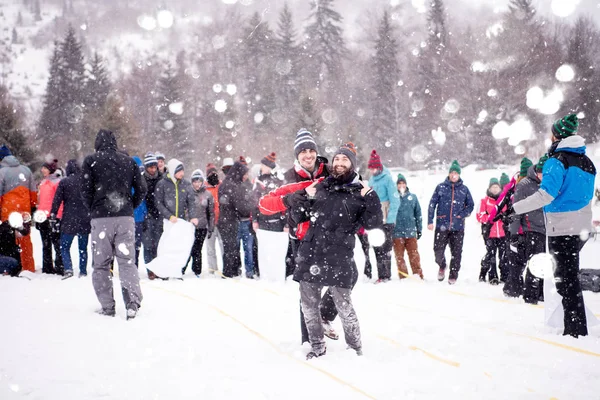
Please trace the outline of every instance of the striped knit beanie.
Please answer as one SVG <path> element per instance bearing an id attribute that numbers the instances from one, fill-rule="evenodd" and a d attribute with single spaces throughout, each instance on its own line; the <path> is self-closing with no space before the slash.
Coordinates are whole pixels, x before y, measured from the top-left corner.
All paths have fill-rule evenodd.
<path id="1" fill-rule="evenodd" d="M 276 154 L 277 153 L 273 152 L 268 155 L 264 157 L 261 161 L 262 164 L 272 169 L 276 168 Z"/>
<path id="2" fill-rule="evenodd" d="M 407 181 L 404 175 L 400 173 L 397 176 L 397 184 L 401 182 L 407 183 Z"/>
<path id="3" fill-rule="evenodd" d="M 383 166 L 380 157 L 377 153 L 376 150 L 372 150 L 369 161 L 368 166 L 369 169 L 374 169 L 383 170 Z"/>
<path id="4" fill-rule="evenodd" d="M 489 183 L 488 188 L 491 188 L 491 186 L 496 185 L 500 186 L 499 180 L 496 178 L 494 177 L 490 179 Z"/>
<path id="5" fill-rule="evenodd" d="M 552 127 L 552 132 L 555 137 L 561 139 L 577 134 L 578 124 L 579 126 L 578 118 L 576 114 L 572 114 L 555 121 Z"/>
<path id="6" fill-rule="evenodd" d="M 294 146 L 294 152 L 296 159 L 302 150 L 310 149 L 314 150 L 318 153 L 317 145 L 313 137 L 312 133 L 305 129 L 306 128 L 301 128 L 297 133 Z"/>
<path id="7" fill-rule="evenodd" d="M 526 177 L 528 169 L 533 165 L 533 162 L 529 159 L 525 157 L 523 158 L 522 158 L 520 166 L 520 177 Z"/>
<path id="8" fill-rule="evenodd" d="M 502 189 L 504 188 L 504 186 L 510 183 L 510 178 L 507 174 L 503 172 L 501 175 L 499 182 Z"/>
<path id="9" fill-rule="evenodd" d="M 352 165 L 352 169 L 356 168 L 357 161 L 356 157 L 357 155 L 355 147 L 353 143 L 349 142 L 344 144 L 334 153 L 333 157 L 334 159 L 336 155 L 342 154 L 346 156 L 350 159 Z"/>
<path id="10" fill-rule="evenodd" d="M 549 158 L 548 154 L 546 153 L 539 159 L 537 164 L 536 165 L 536 172 L 542 172 L 544 164 Z"/>
<path id="11" fill-rule="evenodd" d="M 155 152 L 154 154 L 157 160 L 164 160 L 162 161 L 166 160 L 166 158 L 164 154 L 160 152 Z"/>
<path id="12" fill-rule="evenodd" d="M 155 155 L 151 153 L 147 153 L 144 158 L 144 167 L 158 166 L 158 160 Z"/>
<path id="13" fill-rule="evenodd" d="M 199 180 L 204 181 L 205 179 L 204 175 L 200 169 L 197 169 L 192 172 L 191 179 L 192 182 L 196 180 Z"/>
<path id="14" fill-rule="evenodd" d="M 461 168 L 460 165 L 457 160 L 453 160 L 449 169 L 449 173 L 455 172 L 459 174 L 460 176 L 461 172 Z"/>

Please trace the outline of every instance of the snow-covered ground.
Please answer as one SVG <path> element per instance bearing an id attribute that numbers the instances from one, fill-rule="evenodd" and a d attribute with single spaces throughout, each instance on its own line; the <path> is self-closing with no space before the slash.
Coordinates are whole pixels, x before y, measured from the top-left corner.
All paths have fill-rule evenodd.
<path id="1" fill-rule="evenodd" d="M 36 274 L 33 280 L 0 277 L 0 399 L 192 399 L 364 399 L 597 399 L 600 376 L 600 327 L 592 328 L 588 337 L 577 339 L 564 337 L 543 326 L 544 307 L 527 305 L 520 300 L 504 299 L 501 288 L 477 282 L 484 247 L 474 215 L 468 220 L 461 274 L 455 286 L 437 282 L 431 232 L 425 231 L 420 243 L 425 282 L 410 279 L 379 285 L 360 279 L 352 295 L 363 333 L 364 357 L 358 357 L 341 341 L 329 341 L 326 357 L 305 362 L 306 345 L 300 346 L 298 299 L 298 285 L 291 281 L 279 284 L 244 279 L 224 280 L 204 274 L 200 280 L 188 274 L 183 281 L 150 281 L 141 272 L 144 301 L 137 319 L 127 322 L 117 284 L 117 318 L 101 317 L 92 312 L 99 307 L 89 277 L 60 281 L 58 277 Z M 444 176 L 421 173 L 408 178 L 408 185 L 418 196 L 424 211 L 434 187 Z M 501 175 L 495 171 L 474 171 L 466 167 L 462 176 L 478 204 L 490 177 Z M 582 253 L 582 267 L 599 268 L 600 241 L 587 244 Z M 600 315 L 600 295 L 584 292 L 586 305 Z M 39 233 L 33 233 L 37 264 L 41 264 Z M 359 248 L 355 257 L 361 271 L 364 258 Z M 341 333 L 341 324 L 336 319 L 335 326 Z"/>

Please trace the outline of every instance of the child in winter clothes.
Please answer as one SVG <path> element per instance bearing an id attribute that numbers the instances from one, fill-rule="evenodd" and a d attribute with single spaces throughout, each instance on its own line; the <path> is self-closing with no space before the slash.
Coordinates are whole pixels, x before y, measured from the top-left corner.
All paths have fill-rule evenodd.
<path id="1" fill-rule="evenodd" d="M 195 198 L 195 206 L 198 218 L 198 223 L 195 232 L 195 239 L 190 256 L 192 260 L 192 270 L 198 278 L 202 270 L 202 247 L 206 237 L 210 238 L 214 231 L 215 217 L 214 219 L 215 205 L 213 195 L 206 189 L 204 175 L 201 170 L 198 169 L 192 172 L 191 180 Z M 182 272 L 184 274 L 187 267 L 187 263 Z"/>
<path id="2" fill-rule="evenodd" d="M 481 201 L 479 211 L 476 216 L 477 220 L 482 224 L 482 233 L 486 247 L 486 254 L 482 261 L 479 282 L 486 282 L 486 275 L 489 275 L 489 284 L 496 285 L 502 281 L 506 281 L 508 274 L 508 268 L 505 255 L 506 241 L 503 222 L 499 220 L 494 222 L 489 219 L 490 214 L 495 208 L 501 189 L 498 179 L 492 178 L 490 181 L 486 196 Z M 496 267 L 496 258 L 498 254 L 500 262 L 500 281 L 498 275 Z"/>
<path id="3" fill-rule="evenodd" d="M 413 274 L 418 276 L 423 280 L 423 275 L 420 263 L 420 258 L 417 241 L 421 238 L 422 232 L 422 214 L 420 204 L 416 196 L 410 192 L 406 184 L 406 179 L 402 174 L 398 174 L 397 179 L 397 185 L 399 196 L 399 205 L 395 222 L 395 226 L 393 234 L 393 246 L 400 280 L 406 278 L 408 274 L 406 263 L 404 259 L 404 252 L 407 251 L 411 267 Z"/>

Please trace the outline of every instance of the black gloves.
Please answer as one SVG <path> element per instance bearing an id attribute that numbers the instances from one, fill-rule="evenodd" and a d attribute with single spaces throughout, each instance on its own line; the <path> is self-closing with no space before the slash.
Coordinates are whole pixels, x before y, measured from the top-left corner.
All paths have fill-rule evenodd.
<path id="1" fill-rule="evenodd" d="M 212 237 L 214 231 L 213 229 L 209 229 L 207 233 L 207 234 L 206 238 L 209 239 Z"/>
<path id="2" fill-rule="evenodd" d="M 416 236 L 418 241 L 422 236 L 422 232 L 421 231 L 417 231 Z"/>
<path id="3" fill-rule="evenodd" d="M 57 234 L 60 233 L 60 219 L 52 218 L 48 221 L 50 221 L 50 225 L 53 233 Z"/>
<path id="4" fill-rule="evenodd" d="M 307 206 L 304 208 L 308 208 L 310 204 L 307 194 L 305 190 L 299 190 L 289 194 L 283 197 L 283 201 L 284 205 L 288 208 L 292 208 L 296 207 Z"/>

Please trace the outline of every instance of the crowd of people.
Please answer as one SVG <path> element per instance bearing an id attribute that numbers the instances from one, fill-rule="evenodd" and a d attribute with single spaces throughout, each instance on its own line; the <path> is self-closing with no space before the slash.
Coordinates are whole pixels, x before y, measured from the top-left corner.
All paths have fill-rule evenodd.
<path id="1" fill-rule="evenodd" d="M 97 135 L 94 152 L 82 161 L 68 160 L 64 173 L 57 160 L 46 161 L 41 168 L 42 179 L 37 185 L 31 171 L 12 155 L 6 146 L 0 147 L 0 273 L 17 276 L 21 270 L 35 272 L 30 228 L 35 225 L 42 239 L 42 273 L 62 275 L 64 280 L 75 276 L 70 250 L 76 236 L 79 248 L 79 278 L 88 275 L 87 249 L 91 234 L 93 284 L 104 315 L 115 316 L 112 276 L 116 258 L 128 318 L 135 318 L 142 301 L 138 268 L 141 249 L 146 266 L 156 259 L 164 224 L 185 220 L 195 226 L 194 242 L 186 265 L 179 266 L 184 275 L 190 262 L 192 273 L 200 277 L 205 261 L 209 275 L 217 273 L 228 279 L 243 274 L 253 280 L 261 275 L 259 232 L 275 232 L 289 236 L 288 248 L 279 273 L 300 283 L 302 342 L 309 341 L 312 349 L 307 358 L 323 356 L 326 351 L 324 337 L 339 338 L 330 324 L 339 314 L 348 346 L 362 355 L 359 323 L 350 296 L 359 274 L 354 259 L 355 238 L 359 238 L 365 257 L 364 275 L 372 279 L 369 231 L 380 230 L 384 239 L 373 244 L 378 284 L 391 280 L 391 264 L 395 261 L 399 280 L 412 276 L 424 279 L 418 243 L 423 231 L 422 212 L 418 198 L 409 189 L 405 175 L 392 176 L 374 149 L 368 161 L 369 182 L 359 175 L 356 149 L 351 142 L 341 146 L 329 161 L 320 155 L 312 133 L 301 128 L 294 141 L 294 166 L 284 173 L 277 172 L 277 155 L 271 152 L 261 160 L 258 175 L 249 179 L 249 167 L 244 157 L 222 159 L 221 171 L 210 162 L 204 172 L 196 168 L 187 180 L 184 163 L 156 151 L 146 153 L 142 159 L 119 151 L 114 133 L 103 129 Z M 527 261 L 536 254 L 546 252 L 546 241 L 556 261 L 557 289 L 562 296 L 565 313 L 565 333 L 576 337 L 587 333 L 583 300 L 577 279 L 579 251 L 583 243 L 579 233 L 591 228 L 591 207 L 596 169 L 585 153 L 584 140 L 577 134 L 578 118 L 574 114 L 556 121 L 551 127 L 553 146 L 534 163 L 524 157 L 519 172 L 512 177 L 492 178 L 476 212 L 486 250 L 478 280 L 495 285 L 503 283 L 505 294 L 534 304 L 543 300 L 542 281 L 526 269 Z M 447 178 L 436 187 L 428 205 L 427 228 L 434 232 L 433 252 L 439 269 L 437 279 L 444 281 L 449 265 L 448 284 L 455 284 L 459 276 L 466 219 L 476 210 L 472 194 L 461 178 L 461 167 L 455 159 L 450 166 Z M 222 274 L 218 268 L 216 245 L 221 246 Z M 166 279 L 148 269 L 148 279 Z M 449 245 L 451 257 L 448 264 L 445 254 Z M 207 260 L 201 257 L 205 245 Z"/>

